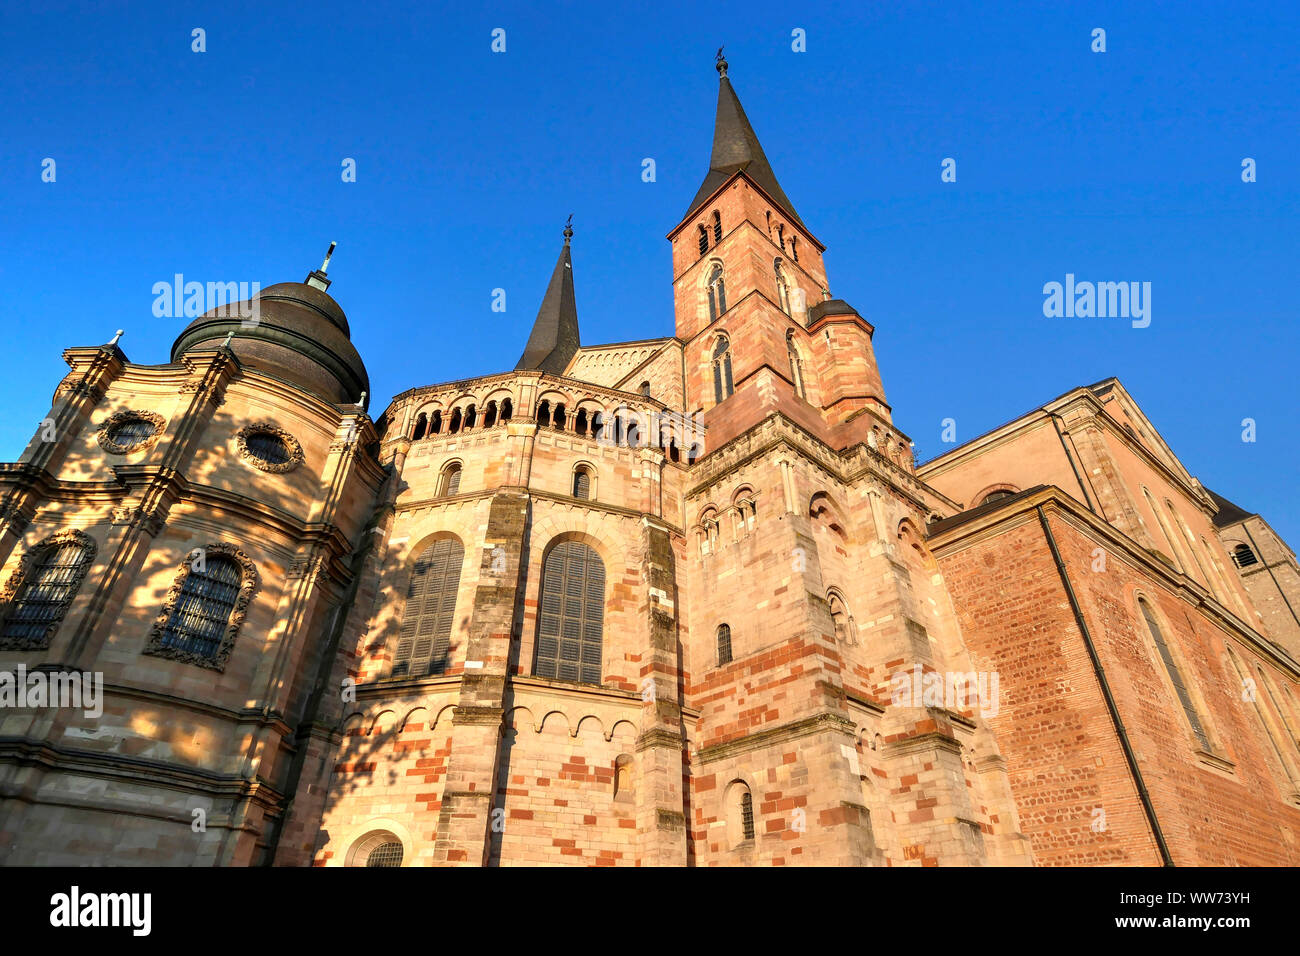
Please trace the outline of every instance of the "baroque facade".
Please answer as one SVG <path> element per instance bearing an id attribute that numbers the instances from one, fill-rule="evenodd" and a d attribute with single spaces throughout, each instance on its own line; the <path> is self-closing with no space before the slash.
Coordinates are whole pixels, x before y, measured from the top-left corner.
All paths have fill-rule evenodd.
<path id="1" fill-rule="evenodd" d="M 367 374 L 324 270 L 261 291 L 255 324 L 215 309 L 183 329 L 166 365 L 131 364 L 117 344 L 71 349 L 47 419 L 17 463 L 0 466 L 0 669 L 102 674 L 103 710 L 0 707 L 0 863 L 231 865 L 1251 865 L 1300 863 L 1300 578 L 1293 553 L 1265 522 L 1205 488 L 1189 474 L 1117 379 L 1080 387 L 920 467 L 892 416 L 872 347 L 874 327 L 830 289 L 819 242 L 781 188 L 719 60 L 720 85 L 709 173 L 671 233 L 675 334 L 609 345 L 580 344 L 570 229 L 517 368 L 484 378 L 411 388 L 370 419 Z"/>

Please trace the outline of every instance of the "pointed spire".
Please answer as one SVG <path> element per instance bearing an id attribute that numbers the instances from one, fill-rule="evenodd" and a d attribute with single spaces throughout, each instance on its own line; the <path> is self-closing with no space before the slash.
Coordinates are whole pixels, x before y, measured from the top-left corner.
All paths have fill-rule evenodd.
<path id="1" fill-rule="evenodd" d="M 564 230 L 564 243 L 526 346 L 515 369 L 535 369 L 554 374 L 562 374 L 580 344 L 570 249 L 570 240 L 573 234 L 571 214 Z"/>
<path id="2" fill-rule="evenodd" d="M 803 224 L 789 199 L 781 188 L 727 75 L 728 64 L 720 46 L 715 58 L 720 80 L 713 145 L 709 172 L 683 218 L 687 218 L 711 195 L 737 172 L 743 172 L 766 193 L 799 225 Z"/>

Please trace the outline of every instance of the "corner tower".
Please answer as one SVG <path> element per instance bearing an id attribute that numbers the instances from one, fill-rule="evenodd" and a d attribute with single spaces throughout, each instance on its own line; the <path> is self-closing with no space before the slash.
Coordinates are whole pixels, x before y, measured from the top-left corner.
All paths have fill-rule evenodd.
<path id="1" fill-rule="evenodd" d="M 822 256 L 825 248 L 802 220 L 779 183 L 727 74 L 728 64 L 719 51 L 717 66 L 720 79 L 710 168 L 683 218 L 667 237 L 672 241 L 676 333 L 686 344 L 687 410 L 702 412 L 713 448 L 751 427 L 776 408 L 838 449 L 866 438 L 872 423 L 864 410 L 888 426 L 889 411 L 871 343 L 873 327 L 845 302 L 832 298 Z"/>

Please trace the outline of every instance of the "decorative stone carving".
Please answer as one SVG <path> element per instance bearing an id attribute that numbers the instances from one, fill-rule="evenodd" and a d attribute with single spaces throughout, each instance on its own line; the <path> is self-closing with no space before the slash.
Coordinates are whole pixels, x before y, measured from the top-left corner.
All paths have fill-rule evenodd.
<path id="1" fill-rule="evenodd" d="M 0 649 L 14 649 L 31 650 L 48 648 L 51 637 L 63 619 L 70 604 L 95 557 L 97 546 L 93 538 L 78 529 L 66 529 L 50 536 L 26 551 L 20 559 L 18 567 L 10 577 L 0 594 L 0 622 L 7 617 L 13 603 L 24 583 L 28 579 L 37 560 L 47 549 L 73 543 L 82 548 L 84 552 L 83 560 L 77 566 L 68 582 L 69 599 L 54 609 L 54 614 L 41 638 L 35 642 L 6 637 L 0 631 Z"/>
<path id="2" fill-rule="evenodd" d="M 287 473 L 300 465 L 304 459 L 304 453 L 300 444 L 291 434 L 269 421 L 254 422 L 242 428 L 236 435 L 239 457 L 245 462 L 262 471 L 277 474 Z M 271 434 L 284 442 L 290 456 L 288 461 L 280 463 L 269 462 L 253 454 L 248 445 L 248 439 L 255 434 Z"/>
<path id="3" fill-rule="evenodd" d="M 218 554 L 227 555 L 237 561 L 241 569 L 241 586 L 224 635 L 215 656 L 211 657 L 165 645 L 163 641 L 164 632 L 180 598 L 186 578 L 193 572 L 193 562 L 195 551 L 191 551 L 180 564 L 177 575 L 164 600 L 164 604 L 151 630 L 148 643 L 143 653 L 222 672 L 227 664 L 237 635 L 246 615 L 248 606 L 259 582 L 257 570 L 250 558 L 240 549 L 231 544 L 215 543 L 200 549 L 209 555 Z"/>
<path id="4" fill-rule="evenodd" d="M 146 450 L 154 445 L 165 428 L 165 419 L 159 414 L 149 411 L 122 410 L 110 415 L 101 425 L 96 435 L 98 443 L 103 450 L 110 454 L 119 455 L 126 455 Z M 113 440 L 112 433 L 117 427 L 132 421 L 143 421 L 153 425 L 153 433 L 148 437 L 126 445 L 119 444 Z"/>
<path id="5" fill-rule="evenodd" d="M 319 556 L 314 557 L 297 557 L 286 572 L 286 577 L 291 580 L 302 578 L 306 579 L 308 584 L 312 584 L 324 574 L 327 562 L 325 557 Z"/>

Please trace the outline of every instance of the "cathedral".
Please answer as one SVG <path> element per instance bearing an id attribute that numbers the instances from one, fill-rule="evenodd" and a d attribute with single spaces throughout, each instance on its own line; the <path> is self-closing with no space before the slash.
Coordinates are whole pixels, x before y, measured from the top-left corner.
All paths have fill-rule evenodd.
<path id="1" fill-rule="evenodd" d="M 18 462 L 0 466 L 0 678 L 93 681 L 102 691 L 94 708 L 0 694 L 0 865 L 365 866 L 1171 866 L 1300 865 L 1300 568 L 1264 518 L 1207 489 L 1185 468 L 1120 380 L 1081 384 L 922 465 L 894 421 L 873 349 L 874 326 L 830 290 L 821 243 L 777 181 L 722 60 L 709 171 L 670 233 L 674 326 L 668 337 L 583 345 L 575 291 L 582 250 L 569 227 L 518 365 L 486 377 L 411 387 L 370 417 L 368 376 L 326 269 L 257 291 L 253 321 L 216 307 L 178 331 L 168 364 L 133 364 L 118 344 L 70 348 L 47 416 Z"/>

